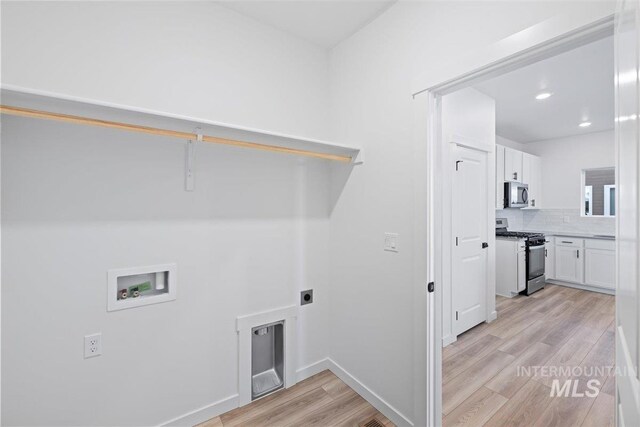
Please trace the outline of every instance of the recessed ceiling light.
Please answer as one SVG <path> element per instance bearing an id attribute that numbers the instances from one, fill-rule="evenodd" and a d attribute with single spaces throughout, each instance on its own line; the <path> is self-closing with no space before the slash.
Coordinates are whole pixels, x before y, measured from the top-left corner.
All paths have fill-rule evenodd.
<path id="1" fill-rule="evenodd" d="M 579 126 L 585 128 L 591 126 L 592 123 L 587 121 L 580 123 Z"/>
<path id="2" fill-rule="evenodd" d="M 543 92 L 536 95 L 535 99 L 536 98 L 538 100 L 544 100 L 552 96 L 552 93 L 548 92 Z"/>

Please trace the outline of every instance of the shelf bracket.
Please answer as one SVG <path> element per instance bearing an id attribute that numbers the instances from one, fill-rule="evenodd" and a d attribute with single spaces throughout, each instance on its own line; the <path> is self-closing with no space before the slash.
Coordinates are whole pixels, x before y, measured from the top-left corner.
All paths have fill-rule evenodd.
<path id="1" fill-rule="evenodd" d="M 355 154 L 357 155 L 352 156 L 351 164 L 354 165 L 360 165 L 364 163 L 364 154 L 362 149 L 361 149 Z"/>
<path id="2" fill-rule="evenodd" d="M 186 150 L 185 180 L 185 191 L 194 191 L 195 178 L 194 174 L 196 142 L 203 142 L 203 135 L 200 128 L 196 128 L 193 132 L 197 134 L 197 139 L 195 141 L 191 139 L 187 141 Z"/>

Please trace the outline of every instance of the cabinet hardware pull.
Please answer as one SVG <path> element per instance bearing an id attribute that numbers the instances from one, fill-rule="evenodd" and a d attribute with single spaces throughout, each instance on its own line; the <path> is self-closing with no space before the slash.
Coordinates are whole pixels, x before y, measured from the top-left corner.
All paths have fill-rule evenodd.
<path id="1" fill-rule="evenodd" d="M 580 256 L 580 252 L 581 251 L 577 250 L 577 257 L 579 260 Z"/>

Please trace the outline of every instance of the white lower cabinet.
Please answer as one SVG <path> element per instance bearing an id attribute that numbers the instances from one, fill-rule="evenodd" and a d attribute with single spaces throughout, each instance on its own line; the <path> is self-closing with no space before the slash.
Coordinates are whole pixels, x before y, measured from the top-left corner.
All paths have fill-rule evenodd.
<path id="1" fill-rule="evenodd" d="M 496 272 L 496 294 L 510 298 L 519 294 L 519 292 L 525 290 L 527 281 L 526 270 L 526 245 L 524 239 L 506 239 L 496 238 L 496 257 L 499 267 Z"/>
<path id="2" fill-rule="evenodd" d="M 555 251 L 555 279 L 565 281 L 579 283 L 583 283 L 584 279 L 584 255 L 582 247 L 564 246 L 556 244 Z"/>
<path id="3" fill-rule="evenodd" d="M 615 241 L 595 239 L 579 239 L 557 236 L 549 238 L 545 246 L 547 263 L 545 267 L 547 279 L 555 280 L 611 290 L 615 290 Z"/>
<path id="4" fill-rule="evenodd" d="M 546 279 L 555 279 L 555 244 L 552 236 L 551 238 L 547 238 L 545 245 L 545 273 Z"/>
<path id="5" fill-rule="evenodd" d="M 585 247 L 585 284 L 610 289 L 615 289 L 615 242 L 611 241 L 595 241 L 587 241 Z"/>

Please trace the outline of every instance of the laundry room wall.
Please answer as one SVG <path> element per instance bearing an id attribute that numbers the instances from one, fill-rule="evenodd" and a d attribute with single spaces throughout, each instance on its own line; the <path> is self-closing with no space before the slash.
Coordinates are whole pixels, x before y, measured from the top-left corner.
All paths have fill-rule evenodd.
<path id="1" fill-rule="evenodd" d="M 196 149 L 196 191 L 184 192 L 185 141 L 81 126 L 2 116 L 2 425 L 157 425 L 201 409 L 233 408 L 238 391 L 238 347 L 235 317 L 299 303 L 299 290 L 314 288 L 314 303 L 300 308 L 296 369 L 324 359 L 328 354 L 327 334 L 329 197 L 330 167 L 325 161 L 206 144 Z M 2 84 L 306 136 L 326 134 L 327 52 L 209 2 L 2 2 Z M 178 265 L 178 288 L 176 301 L 107 313 L 107 270 L 171 262 Z M 101 331 L 103 356 L 83 359 L 83 337 Z"/>

